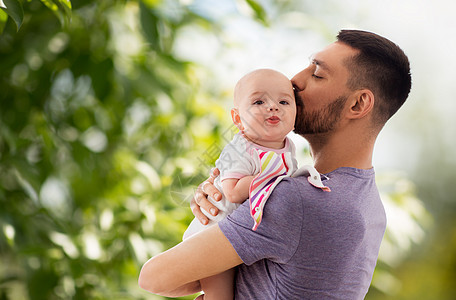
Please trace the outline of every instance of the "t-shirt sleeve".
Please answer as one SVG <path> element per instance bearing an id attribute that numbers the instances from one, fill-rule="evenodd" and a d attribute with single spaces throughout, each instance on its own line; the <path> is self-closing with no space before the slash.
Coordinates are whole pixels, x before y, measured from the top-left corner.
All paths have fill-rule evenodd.
<path id="1" fill-rule="evenodd" d="M 219 223 L 220 228 L 244 263 L 250 265 L 262 259 L 269 259 L 275 262 L 282 263 L 286 263 L 294 254 L 299 243 L 302 223 L 302 206 L 299 195 L 292 179 L 285 178 L 277 185 L 266 203 L 262 221 L 256 231 L 252 230 L 254 221 L 250 214 L 249 201 L 245 201 L 241 206 L 225 219 Z"/>
<path id="2" fill-rule="evenodd" d="M 245 149 L 245 145 L 237 143 L 229 143 L 223 150 L 219 158 L 216 162 L 216 166 L 220 171 L 220 179 L 223 180 L 228 178 L 233 179 L 239 179 L 245 176 L 254 175 L 255 169 L 255 165 L 251 156 L 249 152 Z"/>

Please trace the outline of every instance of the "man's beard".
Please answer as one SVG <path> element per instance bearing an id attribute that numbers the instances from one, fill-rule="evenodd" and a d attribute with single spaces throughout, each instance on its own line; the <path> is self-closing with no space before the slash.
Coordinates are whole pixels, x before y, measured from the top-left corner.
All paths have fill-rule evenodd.
<path id="1" fill-rule="evenodd" d="M 347 98 L 346 96 L 342 96 L 338 98 L 329 104 L 325 107 L 317 111 L 311 112 L 306 112 L 304 105 L 301 99 L 296 94 L 297 111 L 294 132 L 301 135 L 330 133 L 333 130 L 340 119 L 342 111 L 346 102 Z"/>

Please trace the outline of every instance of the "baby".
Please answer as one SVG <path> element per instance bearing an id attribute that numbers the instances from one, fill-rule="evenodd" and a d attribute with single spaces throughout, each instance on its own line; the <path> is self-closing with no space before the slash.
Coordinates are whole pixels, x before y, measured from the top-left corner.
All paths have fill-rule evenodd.
<path id="1" fill-rule="evenodd" d="M 215 217 L 203 210 L 205 214 L 210 220 L 209 225 L 202 225 L 198 220 L 194 219 L 184 234 L 184 239 L 216 223 L 228 215 L 247 199 L 249 199 L 253 225 L 252 229 L 256 230 L 261 221 L 264 205 L 275 186 L 286 176 L 309 174 L 308 180 L 315 186 L 327 190 L 329 189 L 322 184 L 319 173 L 312 167 L 308 166 L 295 173 L 297 169 L 297 162 L 295 158 L 295 146 L 286 135 L 294 129 L 296 109 L 293 87 L 289 79 L 280 72 L 269 69 L 258 69 L 247 74 L 238 81 L 234 91 L 234 107 L 231 111 L 232 120 L 239 130 L 231 142 L 225 147 L 216 163 L 216 167 L 220 170 L 220 175 L 216 179 L 213 185 L 223 192 L 222 198 L 219 202 L 209 199 L 219 210 L 219 214 Z M 229 270 L 220 274 L 200 280 L 201 286 L 204 294 L 197 299 L 233 299 L 234 270 Z"/>

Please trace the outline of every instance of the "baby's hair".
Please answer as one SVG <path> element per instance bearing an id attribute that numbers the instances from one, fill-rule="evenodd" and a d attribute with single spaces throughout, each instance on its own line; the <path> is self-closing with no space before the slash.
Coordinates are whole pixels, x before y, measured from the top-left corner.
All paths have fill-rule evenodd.
<path id="1" fill-rule="evenodd" d="M 256 69 L 246 74 L 239 79 L 235 86 L 233 96 L 234 107 L 238 107 L 240 99 L 239 93 L 242 88 L 251 77 L 260 73 L 270 73 L 279 74 L 284 77 L 288 79 L 284 74 L 278 71 L 271 69 L 265 68 L 261 68 L 263 69 Z"/>

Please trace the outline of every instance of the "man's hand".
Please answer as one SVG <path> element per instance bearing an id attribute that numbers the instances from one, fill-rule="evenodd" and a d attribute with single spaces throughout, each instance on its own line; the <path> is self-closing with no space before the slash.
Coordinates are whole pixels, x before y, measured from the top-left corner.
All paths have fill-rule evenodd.
<path id="1" fill-rule="evenodd" d="M 209 220 L 202 212 L 201 209 L 202 207 L 212 215 L 215 216 L 218 214 L 218 209 L 206 198 L 209 196 L 216 201 L 220 201 L 222 197 L 221 193 L 214 185 L 214 180 L 220 173 L 218 169 L 214 168 L 209 178 L 199 185 L 197 190 L 196 190 L 195 194 L 190 203 L 191 210 L 195 217 L 204 225 L 208 224 Z"/>

